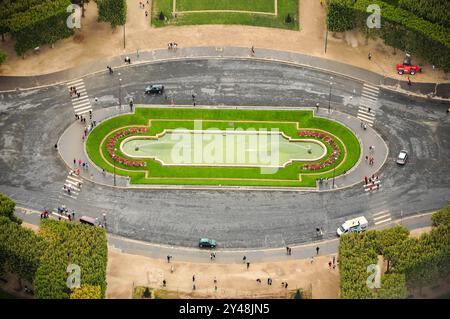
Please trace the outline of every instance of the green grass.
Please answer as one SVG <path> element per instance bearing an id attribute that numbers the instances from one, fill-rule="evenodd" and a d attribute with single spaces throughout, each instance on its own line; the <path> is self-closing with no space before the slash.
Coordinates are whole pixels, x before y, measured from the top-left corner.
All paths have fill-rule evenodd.
<path id="1" fill-rule="evenodd" d="M 172 12 L 173 0 L 152 0 L 152 15 L 151 24 L 156 27 L 160 27 L 170 25 L 193 25 L 216 24 L 227 24 L 248 25 L 296 30 L 299 30 L 298 0 L 278 0 L 278 15 L 274 16 L 261 14 L 247 13 L 216 12 L 180 13 L 176 19 L 172 18 Z M 274 12 L 274 0 L 245 1 L 239 0 L 177 0 L 177 11 L 227 10 L 251 11 L 256 12 Z M 167 18 L 167 21 L 162 21 L 158 18 L 161 10 Z M 286 24 L 285 20 L 288 13 L 294 21 Z"/>
<path id="2" fill-rule="evenodd" d="M 341 150 L 341 155 L 334 164 L 320 171 L 305 171 L 301 167 L 305 162 L 294 162 L 272 174 L 261 174 L 260 168 L 226 167 L 164 166 L 152 159 L 146 160 L 146 168 L 132 168 L 116 163 L 116 174 L 130 176 L 132 184 L 165 184 L 174 185 L 178 184 L 197 185 L 237 185 L 258 186 L 315 187 L 316 179 L 331 177 L 333 168 L 337 166 L 335 174 L 339 175 L 353 167 L 360 157 L 360 149 L 358 140 L 352 132 L 339 123 L 325 119 L 313 117 L 312 111 L 274 111 L 252 110 L 215 110 L 151 108 L 136 108 L 135 114 L 123 115 L 100 123 L 89 136 L 87 142 L 87 150 L 92 161 L 109 172 L 113 171 L 113 162 L 107 153 L 106 142 L 114 135 L 113 130 L 122 127 L 132 125 L 148 125 L 148 120 L 152 118 L 152 125 L 145 135 L 154 135 L 170 128 L 180 128 L 193 129 L 193 120 L 202 120 L 202 129 L 213 128 L 224 129 L 232 127 L 247 128 L 277 128 L 289 137 L 299 138 L 295 123 L 287 122 L 298 122 L 301 128 L 314 128 L 327 131 L 341 139 L 348 150 L 347 156 L 344 162 L 344 145 L 335 139 Z M 104 161 L 99 151 L 100 141 L 107 137 L 102 146 L 102 151 L 109 163 Z M 145 173 L 134 171 L 148 169 L 152 179 L 145 178 Z M 270 121 L 265 123 L 237 123 L 237 121 Z M 329 157 L 330 149 L 326 143 L 328 152 L 323 161 Z M 121 169 L 134 170 L 126 173 Z M 171 121 L 179 118 L 181 121 Z M 225 180 L 227 179 L 241 179 L 239 180 Z M 302 180 L 298 178 L 300 173 Z"/>

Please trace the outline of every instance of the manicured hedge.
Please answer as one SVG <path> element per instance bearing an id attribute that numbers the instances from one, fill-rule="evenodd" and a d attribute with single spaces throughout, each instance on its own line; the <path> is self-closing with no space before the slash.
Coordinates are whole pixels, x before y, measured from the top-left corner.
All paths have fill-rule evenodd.
<path id="1" fill-rule="evenodd" d="M 449 225 L 450 223 L 450 206 L 448 206 L 446 207 L 441 209 L 432 215 L 432 218 L 433 226 L 437 226 L 442 224 L 446 224 Z"/>
<path id="2" fill-rule="evenodd" d="M 127 9 L 127 4 L 125 0 L 97 0 L 98 10 L 98 20 L 100 21 L 109 22 L 113 28 L 119 25 L 124 25 L 126 21 Z"/>
<path id="3" fill-rule="evenodd" d="M 40 235 L 47 239 L 51 244 L 47 253 L 43 257 L 36 278 L 36 293 L 39 298 L 69 298 L 71 291 L 65 286 L 68 275 L 66 271 L 68 264 L 75 264 L 79 266 L 81 270 L 81 285 L 89 285 L 98 287 L 101 299 L 105 296 L 106 285 L 107 243 L 105 229 L 82 224 L 62 222 L 54 220 L 43 220 L 41 224 Z"/>
<path id="4" fill-rule="evenodd" d="M 328 0 L 328 11 L 327 15 L 328 29 L 331 31 L 341 32 L 352 29 L 357 26 L 364 30 L 367 34 L 382 37 L 387 44 L 399 49 L 408 51 L 415 55 L 420 56 L 437 67 L 442 69 L 446 72 L 450 72 L 450 28 L 440 24 L 431 22 L 415 15 L 411 12 L 396 6 L 394 2 L 387 3 L 386 1 L 376 0 Z M 381 10 L 381 21 L 382 25 L 381 29 L 368 29 L 366 25 L 366 20 L 370 13 L 366 12 L 367 7 L 372 4 L 376 4 L 380 6 Z"/>
<path id="5" fill-rule="evenodd" d="M 32 6 L 25 11 L 15 14 L 8 19 L 8 27 L 16 42 L 15 49 L 18 55 L 22 55 L 27 51 L 43 44 L 52 44 L 61 39 L 72 35 L 75 31 L 67 27 L 66 20 L 70 14 L 66 11 L 68 6 L 71 4 L 70 0 L 48 0 L 36 5 Z"/>
<path id="6" fill-rule="evenodd" d="M 35 234 L 32 230 L 21 227 L 18 223 L 12 221 L 8 218 L 4 216 L 0 216 L 0 269 L 8 271 L 17 274 L 21 278 L 33 282 L 34 277 L 39 264 L 40 258 L 43 254 L 45 250 L 45 244 L 44 240 Z"/>
<path id="7" fill-rule="evenodd" d="M 81 287 L 73 290 L 73 291 L 70 296 L 70 299 L 98 299 L 102 298 L 100 286 L 85 285 L 81 285 Z"/>
<path id="8" fill-rule="evenodd" d="M 19 224 L 21 224 L 22 221 L 14 215 L 15 207 L 15 202 L 5 195 L 1 193 L 0 194 L 0 216 L 4 216 L 11 220 Z M 0 61 L 1 59 L 1 51 L 0 53 Z"/>
<path id="9" fill-rule="evenodd" d="M 450 28 L 450 0 L 399 0 L 398 3 L 399 7 L 411 12 L 418 16 L 434 23 L 437 23 Z"/>
<path id="10" fill-rule="evenodd" d="M 339 253 L 341 281 L 341 297 L 353 299 L 368 298 L 405 298 L 407 294 L 407 288 L 419 288 L 425 286 L 430 286 L 440 283 L 442 279 L 450 278 L 450 226 L 448 216 L 442 217 L 448 213 L 448 207 L 435 214 L 432 220 L 437 220 L 436 225 L 430 233 L 425 233 L 419 238 L 409 238 L 407 229 L 399 226 L 381 231 L 370 231 L 360 234 L 351 234 L 342 236 L 340 240 Z M 381 279 L 381 289 L 368 289 L 366 282 L 368 277 L 367 268 L 370 264 L 377 264 L 377 255 L 383 255 L 384 259 L 388 261 L 388 269 Z"/>

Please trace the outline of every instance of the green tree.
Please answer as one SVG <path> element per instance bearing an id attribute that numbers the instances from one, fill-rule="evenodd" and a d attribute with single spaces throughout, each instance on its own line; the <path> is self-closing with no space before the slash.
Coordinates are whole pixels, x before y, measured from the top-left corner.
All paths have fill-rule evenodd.
<path id="1" fill-rule="evenodd" d="M 450 206 L 448 206 L 446 207 L 441 209 L 432 215 L 432 218 L 433 226 L 437 226 L 442 224 L 446 225 L 450 225 Z"/>
<path id="2" fill-rule="evenodd" d="M 98 21 L 110 22 L 112 29 L 120 25 L 124 25 L 126 23 L 127 5 L 125 0 L 97 0 L 98 8 Z"/>
<path id="3" fill-rule="evenodd" d="M 15 222 L 19 224 L 21 224 L 22 221 L 14 215 L 15 209 L 15 202 L 5 195 L 1 193 L 0 194 L 0 216 L 4 216 Z M 6 55 L 0 51 L 0 64 L 6 59 Z M 4 54 L 4 58 L 2 62 L 2 57 Z"/>
<path id="4" fill-rule="evenodd" d="M 87 285 L 81 285 L 81 287 L 80 288 L 76 288 L 72 291 L 70 295 L 70 299 L 101 299 L 101 290 L 99 286 L 95 286 L 86 284 Z"/>
<path id="5" fill-rule="evenodd" d="M 7 56 L 4 52 L 0 51 L 0 65 L 6 61 L 7 57 Z M 1 211 L 1 207 L 0 209 Z M 0 200 L 1 201 L 1 198 Z M 1 203 L 0 204 L 1 206 Z"/>

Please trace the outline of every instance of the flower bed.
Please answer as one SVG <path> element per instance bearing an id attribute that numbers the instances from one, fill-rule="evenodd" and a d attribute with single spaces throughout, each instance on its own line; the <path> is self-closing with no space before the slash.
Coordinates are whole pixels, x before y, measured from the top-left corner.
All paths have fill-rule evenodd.
<path id="1" fill-rule="evenodd" d="M 308 170 L 319 170 L 329 166 L 335 162 L 340 156 L 341 152 L 338 146 L 332 137 L 323 132 L 310 130 L 302 130 L 298 132 L 299 136 L 306 137 L 311 137 L 319 139 L 329 144 L 332 150 L 329 159 L 325 161 L 320 163 L 306 164 L 302 166 L 303 169 Z"/>
<path id="2" fill-rule="evenodd" d="M 145 127 L 141 127 L 143 128 L 129 128 L 121 131 L 117 133 L 111 138 L 109 140 L 107 144 L 107 149 L 110 156 L 116 161 L 124 165 L 132 167 L 141 167 L 145 166 L 145 162 L 144 161 L 134 160 L 129 160 L 120 156 L 115 153 L 114 149 L 117 142 L 121 138 L 131 134 L 141 133 L 145 133 L 147 132 L 147 128 Z"/>

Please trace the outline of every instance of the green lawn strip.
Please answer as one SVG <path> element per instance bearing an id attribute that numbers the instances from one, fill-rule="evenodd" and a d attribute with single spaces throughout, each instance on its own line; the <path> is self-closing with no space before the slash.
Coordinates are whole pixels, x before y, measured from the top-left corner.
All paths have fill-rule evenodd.
<path id="1" fill-rule="evenodd" d="M 268 12 L 274 12 L 274 0 L 261 0 L 253 1 L 231 0 L 176 0 L 176 7 L 177 11 L 186 11 L 209 10 L 240 10 L 245 11 Z"/>
<path id="2" fill-rule="evenodd" d="M 312 111 L 272 111 L 250 110 L 219 110 L 136 108 L 136 114 L 123 116 L 102 122 L 96 128 L 89 136 L 87 143 L 87 149 L 91 158 L 98 166 L 103 167 L 108 171 L 112 172 L 112 167 L 106 164 L 98 150 L 99 143 L 106 136 L 105 142 L 102 146 L 105 157 L 112 163 L 106 150 L 106 142 L 116 133 L 110 133 L 115 129 L 126 126 L 148 125 L 148 119 L 152 117 L 152 126 L 147 135 L 153 135 L 162 131 L 166 128 L 180 128 L 193 129 L 193 119 L 203 119 L 202 129 L 213 127 L 220 129 L 231 127 L 248 128 L 263 128 L 277 127 L 287 135 L 299 139 L 295 125 L 291 123 L 249 123 L 237 122 L 238 120 L 271 121 L 299 121 L 302 128 L 316 128 L 331 132 L 342 140 L 347 146 L 348 151 L 346 160 L 335 170 L 336 177 L 351 168 L 358 161 L 360 154 L 359 143 L 354 134 L 340 124 L 326 119 L 312 118 Z M 274 174 L 264 175 L 260 173 L 260 168 L 226 167 L 164 166 L 154 160 L 147 160 L 147 167 L 141 168 L 132 168 L 116 163 L 116 174 L 130 176 L 132 184 L 179 184 L 202 185 L 249 185 L 272 186 L 314 186 L 317 178 L 321 177 L 325 178 L 333 176 L 331 170 L 341 162 L 344 156 L 344 147 L 337 139 L 336 141 L 341 151 L 341 155 L 337 162 L 321 171 L 305 172 L 302 176 L 302 181 L 298 181 L 298 174 L 303 171 L 300 166 L 305 163 L 297 162 L 291 163 Z M 151 178 L 147 179 L 143 172 L 132 172 L 133 169 L 142 170 L 149 169 Z M 244 180 L 214 180 L 214 178 L 240 178 Z M 218 119 L 223 122 L 209 122 L 209 120 Z M 260 179 L 275 179 L 280 181 L 266 181 Z M 173 121 L 174 118 L 182 118 L 182 121 Z M 168 121 L 160 121 L 156 119 L 172 119 Z M 326 143 L 328 150 L 328 157 L 330 150 Z M 325 175 L 322 171 L 328 171 Z M 247 179 L 259 179 L 255 181 Z"/>
<path id="3" fill-rule="evenodd" d="M 193 25 L 216 24 L 229 24 L 248 25 L 279 28 L 297 30 L 299 29 L 298 4 L 298 0 L 278 0 L 278 16 L 274 16 L 259 14 L 248 13 L 214 12 L 205 12 L 178 14 L 176 19 L 172 18 L 172 0 L 153 0 L 152 4 L 153 6 L 151 22 L 153 26 L 160 27 L 170 25 Z M 248 7 L 249 12 L 252 7 L 252 2 L 239 1 L 240 4 L 234 8 L 231 3 L 226 6 L 227 10 L 241 10 Z M 208 0 L 198 0 L 197 2 L 205 2 L 204 10 L 213 10 L 213 4 L 210 4 Z M 269 1 L 268 4 L 254 6 L 254 11 L 266 12 L 264 10 L 258 10 L 258 8 L 263 8 L 268 7 Z M 158 18 L 161 10 L 167 18 L 167 21 L 162 21 Z M 287 24 L 285 20 L 288 14 L 293 18 L 293 22 Z M 271 6 L 270 12 L 274 12 L 273 7 L 273 0 Z M 195 4 L 195 8 L 201 8 L 199 4 Z M 188 6 L 194 8 L 194 4 Z M 178 1 L 177 4 L 178 10 L 180 10 L 178 6 Z"/>

